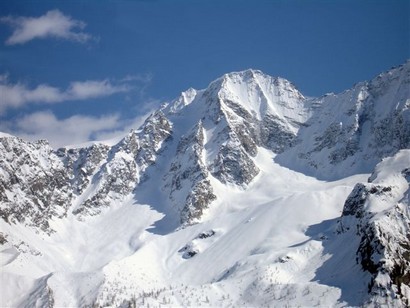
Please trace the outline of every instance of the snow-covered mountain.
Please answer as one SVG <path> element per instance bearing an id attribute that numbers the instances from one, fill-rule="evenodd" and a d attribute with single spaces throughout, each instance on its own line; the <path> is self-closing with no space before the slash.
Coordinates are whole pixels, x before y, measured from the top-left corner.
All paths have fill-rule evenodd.
<path id="1" fill-rule="evenodd" d="M 236 306 L 375 306 L 385 304 L 398 307 L 410 304 L 410 208 L 409 193 L 410 171 L 410 61 L 340 94 L 329 94 L 319 98 L 306 98 L 287 80 L 268 76 L 259 71 L 249 70 L 227 74 L 214 81 L 204 90 L 190 89 L 152 114 L 139 129 L 133 130 L 118 142 L 96 142 L 89 146 L 52 149 L 44 139 L 33 143 L 5 134 L 0 134 L 0 205 L 1 305 L 13 307 L 74 306 Z"/>
<path id="2" fill-rule="evenodd" d="M 380 75 L 369 82 L 358 83 L 354 87 L 339 94 L 329 94 L 311 101 L 314 110 L 311 117 L 305 122 L 305 126 L 298 136 L 298 143 L 293 150 L 278 156 L 277 161 L 282 164 L 324 180 L 332 180 L 354 174 L 370 172 L 381 158 L 394 155 L 399 149 L 405 149 L 410 147 L 410 127 L 409 123 L 410 115 L 410 86 L 409 61 L 405 64 Z"/>

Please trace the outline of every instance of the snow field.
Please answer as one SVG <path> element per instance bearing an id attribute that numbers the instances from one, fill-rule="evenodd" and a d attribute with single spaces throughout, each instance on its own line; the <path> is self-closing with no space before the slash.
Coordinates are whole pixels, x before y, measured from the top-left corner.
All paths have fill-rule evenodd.
<path id="1" fill-rule="evenodd" d="M 115 299 L 109 296 L 112 292 L 100 293 L 97 302 L 102 306 L 109 303 L 114 306 L 134 297 L 136 304 L 168 306 L 241 306 L 245 305 L 270 306 L 275 303 L 279 305 L 299 305 L 303 303 L 309 306 L 338 306 L 341 293 L 339 288 L 323 284 L 315 279 L 315 271 L 330 257 L 323 254 L 322 241 L 326 240 L 325 234 L 329 232 L 326 228 L 316 230 L 315 234 L 307 234 L 309 227 L 340 216 L 344 201 L 357 181 L 367 179 L 368 175 L 359 175 L 335 182 L 323 182 L 297 173 L 274 163 L 272 154 L 260 148 L 256 160 L 262 171 L 246 190 L 235 187 L 228 187 L 217 182 L 213 183 L 218 199 L 205 214 L 201 223 L 164 235 L 151 235 L 150 241 L 130 256 L 117 262 L 112 262 L 104 268 L 105 280 L 103 289 L 117 288 Z M 191 257 L 184 258 L 183 252 L 186 246 L 197 253 Z M 210 234 L 211 229 L 214 234 L 205 238 L 199 238 L 200 234 Z M 186 291 L 191 296 L 185 297 Z"/>

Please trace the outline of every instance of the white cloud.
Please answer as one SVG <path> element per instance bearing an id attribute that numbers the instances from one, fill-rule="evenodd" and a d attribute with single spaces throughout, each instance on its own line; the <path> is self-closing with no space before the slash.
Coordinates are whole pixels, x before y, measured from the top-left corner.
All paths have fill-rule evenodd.
<path id="1" fill-rule="evenodd" d="M 52 10 L 39 17 L 18 17 L 6 16 L 0 18 L 0 22 L 10 25 L 13 29 L 13 33 L 6 41 L 7 45 L 23 44 L 34 39 L 53 37 L 82 43 L 89 41 L 92 37 L 91 35 L 80 31 L 85 28 L 86 24 L 81 21 L 73 19 L 69 16 L 65 15 L 58 10 Z"/>
<path id="2" fill-rule="evenodd" d="M 70 86 L 67 90 L 65 94 L 67 100 L 79 100 L 93 98 L 103 96 L 108 96 L 120 92 L 128 92 L 132 87 L 127 84 L 122 84 L 114 85 L 108 80 L 96 81 L 91 80 L 83 82 L 72 82 Z"/>
<path id="3" fill-rule="evenodd" d="M 146 73 L 148 74 L 132 75 L 126 75 L 121 81 L 125 82 L 136 81 L 143 82 L 141 83 L 147 84 L 151 82 L 153 78 L 153 74 L 151 73 Z"/>
<path id="4" fill-rule="evenodd" d="M 120 114 L 112 114 L 97 116 L 76 115 L 62 119 L 57 118 L 51 111 L 41 111 L 26 115 L 16 118 L 11 121 L 0 121 L 0 132 L 5 132 L 22 138 L 26 140 L 33 141 L 44 139 L 48 140 L 52 147 L 57 148 L 69 145 L 76 145 L 96 140 L 101 141 L 112 139 L 120 140 L 123 137 L 132 129 L 137 129 L 143 124 L 146 119 L 157 107 L 157 101 L 149 101 L 141 105 L 138 115 L 133 118 L 125 119 L 121 118 Z"/>
<path id="5" fill-rule="evenodd" d="M 51 111 L 43 111 L 24 116 L 10 123 L 4 123 L 0 124 L 0 130 L 5 131 L 13 135 L 16 135 L 24 139 L 34 141 L 40 139 L 45 139 L 49 141 L 52 146 L 56 148 L 72 144 L 78 144 L 95 139 L 97 135 L 120 129 L 122 124 L 119 115 L 106 115 L 99 117 L 77 115 L 64 119 L 58 119 Z"/>
<path id="6" fill-rule="evenodd" d="M 60 119 L 51 111 L 40 111 L 10 119 L 1 117 L 2 112 L 10 108 L 16 108 L 35 103 L 50 104 L 73 100 L 83 100 L 111 95 L 116 93 L 137 90 L 142 98 L 141 92 L 150 80 L 151 76 L 138 75 L 128 76 L 122 79 L 112 81 L 108 79 L 102 80 L 91 80 L 79 82 L 72 82 L 65 90 L 45 84 L 34 87 L 30 87 L 19 82 L 15 83 L 10 83 L 8 74 L 0 74 L 0 131 L 24 138 L 33 141 L 40 139 L 47 139 L 54 148 L 74 144 L 80 144 L 94 140 L 120 139 L 132 129 L 138 129 L 151 112 L 159 107 L 160 101 L 147 98 L 144 103 L 139 103 L 127 110 L 127 114 L 118 113 L 99 116 L 93 115 L 76 115 Z M 130 118 L 130 114 L 135 114 L 134 118 Z"/>
<path id="7" fill-rule="evenodd" d="M 96 80 L 78 81 L 72 82 L 68 88 L 64 90 L 45 84 L 41 84 L 34 88 L 30 88 L 26 85 L 21 83 L 10 83 L 6 75 L 0 75 L 0 115 L 9 108 L 18 108 L 30 103 L 41 103 L 46 104 L 57 103 L 65 101 L 80 100 L 109 96 L 116 93 L 127 92 L 133 89 L 133 86 L 122 81 L 118 82 L 113 82 L 107 79 L 103 80 Z"/>

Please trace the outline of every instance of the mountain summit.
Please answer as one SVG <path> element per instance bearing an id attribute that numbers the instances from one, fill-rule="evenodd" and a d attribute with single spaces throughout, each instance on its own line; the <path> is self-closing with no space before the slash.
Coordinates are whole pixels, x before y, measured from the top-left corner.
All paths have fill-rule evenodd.
<path id="1" fill-rule="evenodd" d="M 115 144 L 96 142 L 89 146 L 52 149 L 45 139 L 32 143 L 7 134 L 0 134 L 0 236 L 2 306 L 112 306 L 297 306 L 375 306 L 380 305 L 403 306 L 410 305 L 410 203 L 409 198 L 410 162 L 410 61 L 340 94 L 329 94 L 319 98 L 306 98 L 287 80 L 269 76 L 255 69 L 225 74 L 202 90 L 189 89 L 150 115 L 141 127 L 131 131 Z"/>

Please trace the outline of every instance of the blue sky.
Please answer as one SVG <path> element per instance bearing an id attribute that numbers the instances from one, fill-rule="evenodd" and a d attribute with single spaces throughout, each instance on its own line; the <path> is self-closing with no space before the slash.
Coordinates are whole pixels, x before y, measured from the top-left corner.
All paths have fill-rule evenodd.
<path id="1" fill-rule="evenodd" d="M 370 79 L 381 72 L 405 62 L 410 56 L 410 1 L 398 0 L 330 0 L 326 1 L 310 0 L 214 0 L 76 1 L 29 1 L 1 0 L 0 5 L 0 130 L 31 139 L 48 138 L 53 146 L 83 142 L 87 140 L 108 138 L 122 133 L 139 124 L 143 116 L 162 102 L 171 100 L 189 87 L 204 88 L 213 80 L 225 73 L 250 68 L 259 69 L 270 75 L 283 77 L 292 81 L 305 96 L 319 96 L 328 92 L 340 92 L 357 82 Z"/>

